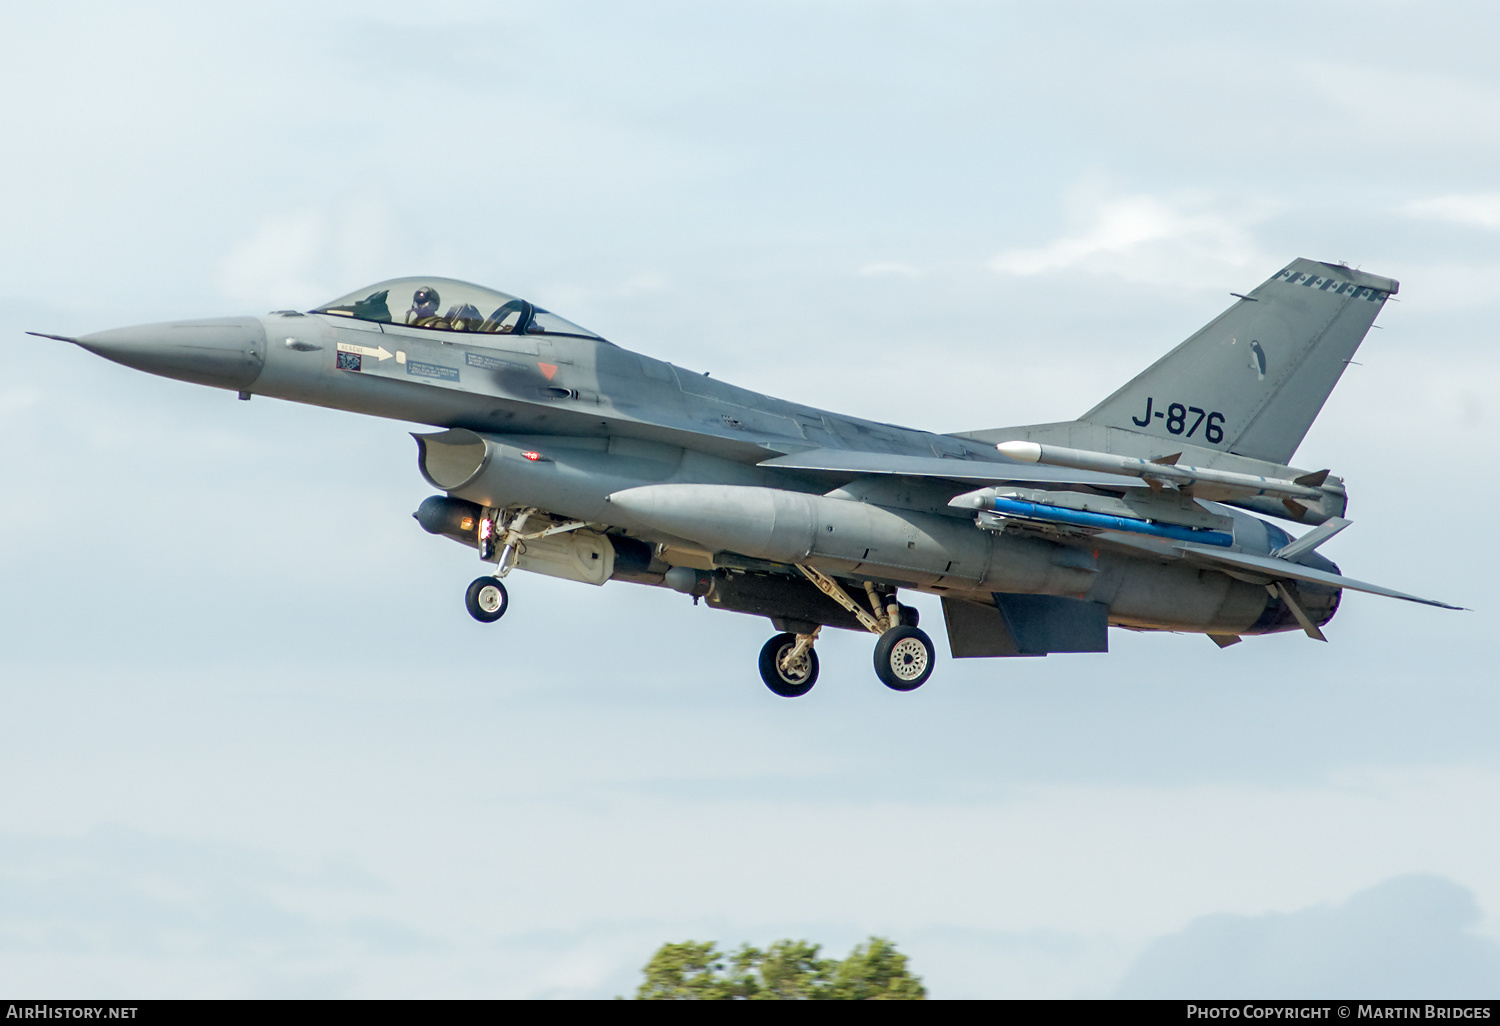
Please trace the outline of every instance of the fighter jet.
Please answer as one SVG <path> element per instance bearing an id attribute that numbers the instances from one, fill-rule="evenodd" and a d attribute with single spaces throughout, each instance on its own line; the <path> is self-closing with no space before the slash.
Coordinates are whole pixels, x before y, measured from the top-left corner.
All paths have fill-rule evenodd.
<path id="1" fill-rule="evenodd" d="M 714 608 L 767 617 L 776 633 L 759 652 L 759 675 L 776 696 L 805 696 L 819 677 L 816 642 L 825 627 L 874 634 L 874 673 L 888 688 L 910 692 L 928 681 L 938 656 L 901 590 L 938 594 L 954 659 L 1107 652 L 1109 628 L 1202 633 L 1223 648 L 1247 636 L 1299 630 L 1320 641 L 1345 589 L 1458 609 L 1347 577 L 1316 549 L 1348 525 L 1345 482 L 1327 470 L 1295 468 L 1289 462 L 1397 282 L 1341 265 L 1297 259 L 1236 300 L 1224 313 L 1076 420 L 945 435 L 863 420 L 759 394 L 626 349 L 524 299 L 457 280 L 424 276 L 383 281 L 308 311 L 155 324 L 59 338 L 125 366 L 202 385 L 422 424 L 441 430 L 414 434 L 419 472 L 438 491 L 412 514 L 423 529 L 472 548 L 489 569 L 466 589 L 467 611 L 482 623 L 499 621 L 509 606 L 505 579 L 517 568 L 596 586 L 612 581 L 672 589 Z M 1307 528 L 1297 538 L 1272 519 Z"/>

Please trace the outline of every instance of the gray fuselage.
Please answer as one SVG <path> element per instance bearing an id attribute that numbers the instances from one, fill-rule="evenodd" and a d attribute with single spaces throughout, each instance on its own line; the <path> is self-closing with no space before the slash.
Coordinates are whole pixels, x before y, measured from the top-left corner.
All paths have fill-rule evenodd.
<path id="1" fill-rule="evenodd" d="M 242 392 L 451 429 L 422 447 L 425 462 L 447 442 L 455 454 L 470 437 L 485 447 L 468 474 L 423 472 L 451 495 L 489 508 L 534 507 L 562 518 L 575 518 L 652 546 L 651 566 L 631 579 L 651 584 L 673 565 L 710 570 L 747 557 L 773 564 L 800 562 L 849 579 L 985 601 L 995 592 L 1061 595 L 1107 605 L 1110 624 L 1235 636 L 1297 627 L 1264 586 L 1139 550 L 1081 540 L 979 530 L 970 511 L 950 508 L 947 501 L 973 486 L 953 480 L 758 467 L 763 460 L 813 449 L 1001 463 L 992 444 L 848 417 L 766 396 L 592 338 L 456 332 L 319 313 L 284 312 L 261 317 L 179 322 L 102 332 L 77 341 L 96 353 L 139 369 Z M 705 486 L 702 505 L 650 517 L 609 502 L 612 493 L 661 484 Z M 771 502 L 760 520 L 782 523 L 780 535 L 758 540 L 732 532 L 740 494 Z M 1286 536 L 1257 518 L 1222 507 L 1235 522 L 1237 547 L 1265 554 Z M 1337 608 L 1336 590 L 1315 604 L 1323 621 Z"/>

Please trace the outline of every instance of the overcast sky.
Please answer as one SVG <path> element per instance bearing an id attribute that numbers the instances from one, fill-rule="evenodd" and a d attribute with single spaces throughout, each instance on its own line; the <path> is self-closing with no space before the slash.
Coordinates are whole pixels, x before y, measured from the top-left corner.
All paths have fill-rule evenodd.
<path id="1" fill-rule="evenodd" d="M 1484 3 L 472 3 L 306 2 L 278 4 L 48 4 L 8 9 L 0 49 L 0 354 L 0 992 L 56 996 L 593 996 L 630 993 L 650 952 L 667 940 L 809 938 L 840 956 L 870 933 L 894 939 L 936 996 L 1493 996 L 1500 988 L 1500 696 L 1493 667 L 1500 232 L 1500 14 Z M 420 531 L 408 515 L 427 494 L 405 425 L 158 380 L 21 332 L 81 333 L 133 323 L 313 305 L 382 278 L 430 272 L 522 294 L 628 347 L 776 395 L 886 421 L 951 431 L 1075 417 L 1296 256 L 1345 261 L 1403 282 L 1296 457 L 1348 477 L 1354 526 L 1323 548 L 1351 576 L 1473 608 L 1457 613 L 1348 593 L 1323 645 L 1290 633 L 1219 650 L 1203 637 L 1112 632 L 1110 655 L 950 661 L 936 603 L 916 598 L 941 650 L 933 680 L 908 696 L 878 685 L 866 637 L 831 631 L 817 689 L 794 703 L 769 695 L 754 670 L 767 622 L 710 610 L 665 590 L 514 575 L 507 618 L 482 627 L 462 611 L 473 552 Z"/>

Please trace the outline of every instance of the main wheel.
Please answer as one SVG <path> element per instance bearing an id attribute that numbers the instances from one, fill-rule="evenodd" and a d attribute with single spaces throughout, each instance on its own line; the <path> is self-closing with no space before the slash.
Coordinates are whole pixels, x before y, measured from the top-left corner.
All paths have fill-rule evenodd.
<path id="1" fill-rule="evenodd" d="M 933 645 L 927 634 L 914 626 L 898 626 L 884 632 L 876 643 L 874 654 L 875 672 L 884 685 L 898 691 L 911 691 L 921 686 L 931 674 L 935 663 Z"/>
<path id="2" fill-rule="evenodd" d="M 465 603 L 470 615 L 480 622 L 489 623 L 496 621 L 504 615 L 508 607 L 508 593 L 499 578 L 487 576 L 474 580 L 468 587 L 465 597 Z"/>
<path id="3" fill-rule="evenodd" d="M 808 693 L 816 682 L 819 670 L 817 654 L 810 647 L 789 674 L 781 669 L 781 659 L 797 645 L 797 635 L 790 633 L 782 633 L 771 638 L 763 647 L 759 656 L 759 671 L 766 686 L 778 696 L 789 698 L 799 697 Z"/>

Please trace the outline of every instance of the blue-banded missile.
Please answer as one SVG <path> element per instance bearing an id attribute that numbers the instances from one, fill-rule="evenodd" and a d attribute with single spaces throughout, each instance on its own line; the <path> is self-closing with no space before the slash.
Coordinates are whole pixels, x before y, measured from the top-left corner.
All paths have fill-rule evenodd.
<path id="1" fill-rule="evenodd" d="M 1227 547 L 1234 545 L 1233 533 L 1066 508 L 1001 496 L 988 496 L 983 501 L 983 509 L 1009 517 L 1102 530 L 1121 531 L 1172 540 Z"/>
<path id="2" fill-rule="evenodd" d="M 1327 476 L 1326 471 L 1290 480 L 1205 468 L 1165 463 L 1118 455 L 1023 441 L 1000 442 L 996 447 L 1001 454 L 1017 461 L 1132 476 L 1182 488 L 1205 485 L 1214 493 L 1242 497 L 1267 496 L 1279 499 L 1321 500 L 1325 495 L 1319 487 Z"/>

